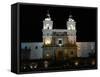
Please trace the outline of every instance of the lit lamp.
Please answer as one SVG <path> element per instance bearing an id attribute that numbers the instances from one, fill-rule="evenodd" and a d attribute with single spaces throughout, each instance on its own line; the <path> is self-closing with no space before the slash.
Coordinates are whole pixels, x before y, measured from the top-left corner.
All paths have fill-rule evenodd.
<path id="1" fill-rule="evenodd" d="M 24 67 L 24 71 L 26 69 L 25 65 Z"/>
<path id="2" fill-rule="evenodd" d="M 79 63 L 76 61 L 75 64 L 77 67 Z"/>
<path id="3" fill-rule="evenodd" d="M 46 54 L 47 57 L 49 57 L 49 54 Z"/>
<path id="4" fill-rule="evenodd" d="M 31 70 L 33 67 L 31 64 L 30 66 Z"/>
<path id="5" fill-rule="evenodd" d="M 34 68 L 37 68 L 37 65 L 35 65 Z"/>
<path id="6" fill-rule="evenodd" d="M 95 65 L 95 60 L 93 60 L 92 63 L 92 65 Z"/>
<path id="7" fill-rule="evenodd" d="M 48 61 L 44 61 L 44 67 L 47 68 L 48 68 Z"/>
<path id="8" fill-rule="evenodd" d="M 46 39 L 45 40 L 45 44 L 47 45 L 51 44 L 51 40 L 52 39 L 48 38 Z"/>

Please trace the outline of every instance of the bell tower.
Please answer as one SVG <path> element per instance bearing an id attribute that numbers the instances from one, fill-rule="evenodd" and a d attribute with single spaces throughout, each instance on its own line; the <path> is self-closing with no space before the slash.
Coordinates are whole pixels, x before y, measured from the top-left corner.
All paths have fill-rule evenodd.
<path id="1" fill-rule="evenodd" d="M 46 17 L 43 21 L 43 31 L 42 29 L 43 33 L 43 41 L 44 45 L 48 45 L 51 44 L 52 38 L 52 34 L 53 24 L 53 20 L 52 22 L 49 12 L 49 10 Z"/>
<path id="2" fill-rule="evenodd" d="M 53 27 L 53 21 L 51 19 L 49 11 L 48 12 L 45 19 L 43 21 L 43 30 L 42 28 L 43 36 L 43 58 L 46 59 L 52 59 L 53 57 L 52 58 L 53 52 L 52 43 L 52 39 L 53 29 L 52 31 Z"/>
<path id="3" fill-rule="evenodd" d="M 69 43 L 73 43 L 72 44 L 76 42 L 76 23 L 74 19 L 73 20 L 72 15 L 70 15 L 66 24 L 67 26 L 67 31 L 68 39 Z"/>
<path id="4" fill-rule="evenodd" d="M 45 30 L 48 29 L 46 30 L 51 30 L 53 27 L 53 21 L 51 19 L 49 12 L 48 12 L 46 17 L 43 22 L 43 29 Z"/>

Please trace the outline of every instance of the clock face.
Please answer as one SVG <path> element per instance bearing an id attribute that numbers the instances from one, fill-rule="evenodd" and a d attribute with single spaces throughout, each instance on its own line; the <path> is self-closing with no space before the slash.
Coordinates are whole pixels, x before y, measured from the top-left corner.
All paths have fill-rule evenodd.
<path id="1" fill-rule="evenodd" d="M 45 43 L 46 45 L 51 44 L 51 39 L 50 38 L 46 38 L 45 41 Z"/>

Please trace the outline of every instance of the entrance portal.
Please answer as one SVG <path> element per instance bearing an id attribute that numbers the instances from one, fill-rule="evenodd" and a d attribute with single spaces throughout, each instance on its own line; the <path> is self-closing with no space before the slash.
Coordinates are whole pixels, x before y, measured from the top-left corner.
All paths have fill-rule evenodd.
<path id="1" fill-rule="evenodd" d="M 56 60 L 58 61 L 62 61 L 63 59 L 63 51 L 59 50 L 57 51 L 56 52 Z"/>

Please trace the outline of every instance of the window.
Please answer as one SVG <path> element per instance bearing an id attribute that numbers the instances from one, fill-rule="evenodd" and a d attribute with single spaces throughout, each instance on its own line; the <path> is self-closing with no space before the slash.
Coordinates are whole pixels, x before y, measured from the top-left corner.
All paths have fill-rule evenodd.
<path id="1" fill-rule="evenodd" d="M 63 40 L 62 39 L 58 39 L 58 44 L 59 46 L 63 45 Z"/>
<path id="2" fill-rule="evenodd" d="M 35 49 L 38 49 L 38 46 L 35 46 Z"/>
<path id="3" fill-rule="evenodd" d="M 62 40 L 59 40 L 59 44 L 62 44 Z"/>

